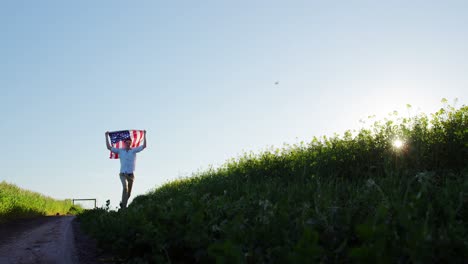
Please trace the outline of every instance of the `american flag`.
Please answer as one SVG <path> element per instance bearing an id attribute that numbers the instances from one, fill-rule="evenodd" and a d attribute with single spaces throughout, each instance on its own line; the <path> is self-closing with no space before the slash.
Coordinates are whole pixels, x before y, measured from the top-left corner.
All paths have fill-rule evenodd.
<path id="1" fill-rule="evenodd" d="M 124 140 L 130 138 L 132 141 L 131 148 L 134 148 L 139 146 L 143 144 L 144 132 L 143 130 L 125 130 L 121 131 L 117 131 L 108 133 L 111 140 L 111 143 L 114 148 L 124 148 Z M 119 157 L 120 156 L 116 153 L 111 152 L 110 155 L 110 159 L 118 159 Z"/>

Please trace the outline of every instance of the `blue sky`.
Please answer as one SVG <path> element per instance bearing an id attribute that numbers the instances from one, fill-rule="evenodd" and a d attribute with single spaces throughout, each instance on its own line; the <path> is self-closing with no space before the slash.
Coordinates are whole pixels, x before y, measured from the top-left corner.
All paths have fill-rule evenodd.
<path id="1" fill-rule="evenodd" d="M 441 107 L 440 100 L 459 98 L 458 106 L 468 102 L 468 2 L 464 1 L 346 1 L 74 1 L 1 1 L 0 6 L 0 83 L 2 97 L 0 126 L 4 134 L 0 179 L 58 198 L 98 197 L 100 205 L 109 198 L 114 206 L 118 204 L 121 188 L 118 176 L 119 161 L 109 160 L 103 132 L 124 129 L 147 129 L 149 147 L 138 155 L 134 193 L 141 194 L 170 180 L 189 175 L 212 164 L 216 166 L 244 151 L 259 151 L 270 146 L 278 146 L 359 127 L 359 120 L 371 115 L 383 116 L 388 112 L 404 109 L 407 103 L 412 104 L 415 112 L 431 112 Z"/>

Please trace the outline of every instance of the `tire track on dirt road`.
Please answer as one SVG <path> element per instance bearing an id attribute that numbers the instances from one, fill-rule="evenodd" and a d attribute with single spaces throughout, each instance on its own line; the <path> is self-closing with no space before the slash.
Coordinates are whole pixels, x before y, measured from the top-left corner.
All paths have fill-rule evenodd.
<path id="1" fill-rule="evenodd" d="M 24 220 L 18 220 L 18 223 L 13 222 L 0 229 L 0 263 L 4 264 L 11 263 L 19 264 L 42 263 L 52 264 L 53 263 L 68 263 L 73 264 L 78 262 L 77 256 L 74 243 L 74 233 L 72 227 L 72 222 L 76 216 L 53 216 L 49 217 L 41 217 L 36 219 Z"/>

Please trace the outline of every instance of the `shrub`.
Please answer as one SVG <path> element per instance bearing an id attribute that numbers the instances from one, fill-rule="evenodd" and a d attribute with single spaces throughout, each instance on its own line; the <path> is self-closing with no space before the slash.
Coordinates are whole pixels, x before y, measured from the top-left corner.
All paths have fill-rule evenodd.
<path id="1" fill-rule="evenodd" d="M 370 128 L 361 130 L 354 135 L 349 131 L 343 136 L 315 138 L 308 144 L 303 143 L 276 150 L 268 150 L 256 155 L 248 153 L 239 158 L 231 160 L 221 167 L 196 174 L 189 178 L 168 183 L 145 195 L 136 197 L 128 209 L 117 212 L 102 209 L 87 211 L 80 215 L 84 228 L 97 238 L 101 247 L 115 254 L 117 260 L 130 263 L 374 263 L 463 263 L 468 257 L 468 195 L 468 134 L 467 123 L 468 107 L 455 108 L 447 106 L 429 117 L 422 115 L 390 121 L 377 122 Z M 397 149 L 391 143 L 396 137 L 405 141 L 403 148 Z"/>
<path id="2" fill-rule="evenodd" d="M 71 200 L 56 200 L 38 193 L 22 189 L 12 184 L 7 183 L 3 181 L 4 182 L 0 182 L 0 222 L 4 222 L 13 219 L 30 217 L 61 214 L 71 214 L 80 212 L 82 209 L 77 206 L 72 206 Z"/>

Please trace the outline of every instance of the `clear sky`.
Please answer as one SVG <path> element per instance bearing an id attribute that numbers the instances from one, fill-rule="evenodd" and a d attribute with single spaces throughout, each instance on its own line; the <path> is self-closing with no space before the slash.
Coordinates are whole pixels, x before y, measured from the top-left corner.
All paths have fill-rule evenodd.
<path id="1" fill-rule="evenodd" d="M 310 140 L 314 136 L 327 135 L 358 127 L 360 120 L 374 114 L 382 116 L 391 111 L 404 109 L 407 103 L 412 104 L 415 111 L 431 112 L 441 107 L 440 100 L 444 97 L 452 101 L 458 97 L 458 105 L 468 104 L 468 1 L 311 1 L 0 1 L 0 85 L 2 102 L 0 106 L 1 128 L 3 132 L 0 179 L 57 198 L 76 198 L 97 197 L 101 205 L 108 198 L 115 207 L 120 199 L 119 160 L 109 160 L 104 137 L 105 130 L 147 129 L 148 148 L 138 154 L 134 194 L 141 194 L 172 179 L 187 176 L 212 164 L 216 166 L 244 151 L 259 151 L 267 147 Z"/>

